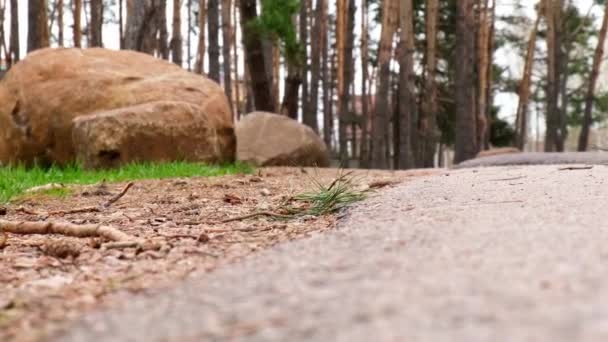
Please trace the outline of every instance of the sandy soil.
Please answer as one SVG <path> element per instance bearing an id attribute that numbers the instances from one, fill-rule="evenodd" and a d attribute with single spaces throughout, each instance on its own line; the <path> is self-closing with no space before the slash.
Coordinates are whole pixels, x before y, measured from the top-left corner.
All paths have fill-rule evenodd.
<path id="1" fill-rule="evenodd" d="M 137 181 L 125 196 L 108 208 L 100 212 L 70 214 L 48 213 L 99 205 L 118 193 L 126 184 L 109 184 L 75 188 L 74 195 L 66 198 L 31 196 L 0 211 L 0 219 L 14 221 L 64 221 L 77 224 L 100 223 L 113 226 L 127 233 L 160 246 L 158 250 L 139 251 L 135 249 L 105 250 L 99 248 L 101 240 L 89 238 L 83 239 L 49 235 L 7 235 L 8 239 L 0 250 L 0 341 L 26 341 L 39 340 L 95 308 L 123 305 L 114 294 L 143 293 L 172 286 L 184 279 L 194 271 L 210 272 L 222 266 L 282 242 L 311 236 L 333 228 L 338 216 L 306 217 L 293 220 L 278 220 L 268 217 L 259 217 L 222 224 L 216 224 L 221 220 L 263 210 L 273 211 L 295 194 L 311 190 L 313 178 L 328 184 L 336 177 L 337 170 L 327 169 L 269 168 L 260 170 L 256 174 L 205 178 Z M 361 187 L 392 185 L 423 172 L 356 171 L 356 181 Z M 58 257 L 57 250 L 73 251 L 77 256 Z"/>

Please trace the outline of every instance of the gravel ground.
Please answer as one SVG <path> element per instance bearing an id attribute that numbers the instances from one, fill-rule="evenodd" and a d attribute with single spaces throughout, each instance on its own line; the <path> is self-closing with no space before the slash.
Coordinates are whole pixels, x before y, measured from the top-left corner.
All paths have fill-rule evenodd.
<path id="1" fill-rule="evenodd" d="M 518 167 L 453 170 L 439 175 L 415 179 L 369 200 L 350 211 L 339 229 L 305 239 L 283 244 L 244 261 L 192 279 L 170 291 L 138 297 L 126 297 L 124 309 L 88 315 L 54 341 L 412 341 L 608 341 L 608 231 L 606 220 L 608 167 L 600 166 L 582 170 L 562 170 L 557 166 Z"/>

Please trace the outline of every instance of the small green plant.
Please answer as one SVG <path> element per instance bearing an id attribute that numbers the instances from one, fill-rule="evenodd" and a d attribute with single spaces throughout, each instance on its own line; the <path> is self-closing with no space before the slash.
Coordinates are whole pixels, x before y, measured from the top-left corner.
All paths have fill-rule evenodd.
<path id="1" fill-rule="evenodd" d="M 284 208 L 286 211 L 293 215 L 307 215 L 320 216 L 336 212 L 354 203 L 362 200 L 367 197 L 367 190 L 361 190 L 357 189 L 356 180 L 352 172 L 344 173 L 342 169 L 338 175 L 328 186 L 323 184 L 315 178 L 311 177 L 314 188 L 314 190 L 293 197 L 294 201 L 301 205 Z"/>
<path id="2" fill-rule="evenodd" d="M 217 165 L 210 165 L 188 162 L 172 162 L 168 163 L 137 163 L 124 166 L 120 168 L 103 170 L 86 170 L 77 164 L 64 167 L 55 166 L 48 168 L 36 167 L 28 168 L 21 166 L 0 167 L 0 203 L 7 202 L 31 188 L 52 183 L 67 184 L 94 184 L 104 180 L 108 182 L 117 182 L 141 179 L 156 179 L 182 177 L 206 176 L 219 176 L 229 174 L 250 173 L 254 170 L 250 166 L 243 164 Z M 67 195 L 66 190 L 52 190 L 48 194 L 62 196 Z"/>

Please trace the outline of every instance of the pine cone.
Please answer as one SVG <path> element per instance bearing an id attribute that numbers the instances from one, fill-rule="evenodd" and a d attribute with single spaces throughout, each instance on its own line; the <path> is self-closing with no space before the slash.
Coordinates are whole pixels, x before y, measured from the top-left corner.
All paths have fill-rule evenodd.
<path id="1" fill-rule="evenodd" d="M 62 259 L 67 258 L 71 255 L 74 259 L 79 256 L 81 248 L 78 244 L 65 240 L 61 240 L 57 241 L 51 241 L 46 243 L 44 247 L 43 251 L 46 255 Z"/>

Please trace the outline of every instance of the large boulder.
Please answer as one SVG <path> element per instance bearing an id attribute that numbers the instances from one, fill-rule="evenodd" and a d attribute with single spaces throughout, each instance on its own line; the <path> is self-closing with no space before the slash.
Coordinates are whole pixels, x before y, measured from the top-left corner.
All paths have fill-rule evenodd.
<path id="1" fill-rule="evenodd" d="M 330 161 L 327 147 L 323 141 L 311 128 L 285 116 L 264 112 L 255 112 L 244 116 L 236 125 L 237 147 L 237 160 L 260 166 L 311 166 L 328 167 Z"/>
<path id="2" fill-rule="evenodd" d="M 234 160 L 236 146 L 232 115 L 227 98 L 219 85 L 205 77 L 188 72 L 175 65 L 148 55 L 131 51 L 115 51 L 96 48 L 92 49 L 45 49 L 34 52 L 11 69 L 0 83 L 0 163 L 48 163 L 65 164 L 80 159 L 85 165 L 99 167 L 114 166 L 133 161 L 185 160 L 211 162 L 226 162 Z"/>

